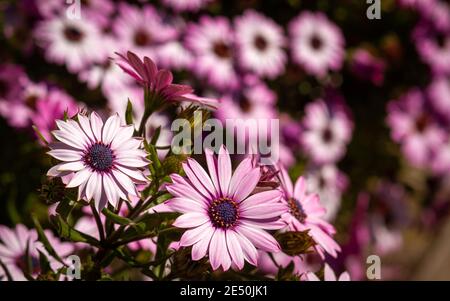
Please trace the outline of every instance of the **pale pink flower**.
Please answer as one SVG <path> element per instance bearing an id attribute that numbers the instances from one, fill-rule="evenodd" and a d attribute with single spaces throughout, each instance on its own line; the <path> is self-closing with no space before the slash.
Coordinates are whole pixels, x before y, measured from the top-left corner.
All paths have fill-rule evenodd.
<path id="1" fill-rule="evenodd" d="M 320 99 L 314 102 L 307 104 L 305 108 L 305 116 L 303 122 L 303 132 L 301 136 L 301 142 L 305 152 L 311 158 L 314 163 L 319 164 L 333 163 L 342 158 L 346 151 L 346 147 L 350 140 L 352 135 L 353 125 L 346 108 L 342 102 L 338 101 L 324 101 Z"/>
<path id="2" fill-rule="evenodd" d="M 224 17 L 218 17 L 214 18 L 207 16 L 201 16 L 199 23 L 193 23 L 188 25 L 186 33 L 186 46 L 191 49 L 195 57 L 195 64 L 192 64 L 193 72 L 202 79 L 206 80 L 210 84 L 219 89 L 225 90 L 228 89 L 236 89 L 239 84 L 239 78 L 234 66 L 235 62 L 235 47 L 234 34 L 229 20 Z"/>
<path id="3" fill-rule="evenodd" d="M 328 264 L 325 264 L 324 271 L 324 281 L 351 281 L 350 276 L 348 272 L 344 272 L 338 277 Z M 304 280 L 311 281 L 320 281 L 320 280 L 315 274 L 310 272 L 305 275 Z"/>
<path id="4" fill-rule="evenodd" d="M 142 139 L 133 137 L 134 127 L 122 125 L 118 114 L 112 116 L 104 123 L 94 111 L 89 118 L 81 114 L 77 115 L 78 120 L 56 121 L 58 130 L 51 132 L 57 141 L 50 145 L 49 155 L 63 162 L 53 167 L 48 171 L 47 176 L 62 177 L 68 188 L 78 187 L 78 199 L 83 199 L 87 201 L 94 199 L 95 205 L 98 210 L 102 209 L 109 203 L 115 206 L 119 199 L 129 200 L 132 196 L 139 197 L 139 193 L 136 187 L 137 184 L 144 184 L 148 182 L 143 173 L 142 168 L 148 165 L 147 153 L 141 149 Z"/>
<path id="5" fill-rule="evenodd" d="M 39 256 L 39 252 L 43 253 L 49 261 L 50 267 L 54 270 L 62 267 L 62 264 L 48 254 L 43 244 L 38 240 L 38 236 L 35 229 L 28 230 L 23 224 L 17 224 L 13 230 L 0 224 L 0 260 L 4 263 L 11 275 L 13 281 L 22 281 L 27 280 L 24 275 L 24 271 L 27 267 L 26 251 L 28 246 L 28 254 L 31 260 L 30 275 L 36 277 L 41 271 Z M 70 255 L 73 250 L 73 244 L 60 242 L 53 234 L 50 230 L 45 230 L 46 235 L 58 255 L 64 260 L 64 257 Z M 5 271 L 0 267 L 0 280 L 7 280 Z"/>
<path id="6" fill-rule="evenodd" d="M 128 50 L 136 53 L 140 56 L 147 56 L 151 57 L 157 61 L 158 47 L 167 42 L 176 38 L 178 34 L 177 30 L 163 21 L 160 13 L 152 5 L 145 5 L 141 8 L 121 2 L 118 6 L 119 15 L 113 25 L 113 30 L 118 39 L 118 46 L 121 48 L 116 51 L 124 52 Z"/>
<path id="7" fill-rule="evenodd" d="M 189 11 L 191 12 L 198 11 L 209 3 L 213 1 L 214 0 L 163 0 L 163 3 L 167 6 L 173 9 L 177 12 L 182 12 Z"/>
<path id="8" fill-rule="evenodd" d="M 217 158 L 210 150 L 205 149 L 209 175 L 198 162 L 189 158 L 183 165 L 187 178 L 175 174 L 171 176 L 173 183 L 166 186 L 167 190 L 175 197 L 166 203 L 171 209 L 184 213 L 173 223 L 176 227 L 189 229 L 181 237 L 180 246 L 192 246 L 192 260 L 199 260 L 208 254 L 211 265 L 214 270 L 222 266 L 223 270 L 227 270 L 232 266 L 238 269 L 243 269 L 245 261 L 256 266 L 258 261 L 257 249 L 272 252 L 280 251 L 278 243 L 265 229 L 271 230 L 278 229 L 284 225 L 279 218 L 286 210 L 286 206 L 280 202 L 281 192 L 277 190 L 273 190 L 252 194 L 260 178 L 260 169 L 252 167 L 252 160 L 249 156 L 241 162 L 233 174 L 230 156 L 227 149 L 222 145 Z"/>
<path id="9" fill-rule="evenodd" d="M 345 42 L 344 37 L 339 27 L 331 21 L 322 13 L 314 13 L 306 11 L 302 13 L 289 23 L 289 27 L 291 50 L 294 62 L 298 64 L 304 68 L 307 73 L 321 77 L 325 76 L 329 70 L 336 71 L 340 69 L 343 64 L 345 51 L 344 47 Z"/>
<path id="10" fill-rule="evenodd" d="M 289 211 L 281 216 L 287 225 L 286 229 L 290 231 L 307 231 L 316 243 L 314 248 L 323 258 L 326 252 L 334 257 L 337 257 L 337 253 L 341 250 L 340 246 L 333 240 L 332 236 L 335 232 L 334 227 L 323 219 L 326 212 L 325 208 L 321 204 L 318 194 L 309 194 L 306 190 L 306 180 L 302 177 L 298 178 L 294 186 L 287 172 L 284 167 L 280 166 L 279 178 L 281 183 L 280 187 L 283 193 L 282 201 L 288 206 Z"/>
<path id="11" fill-rule="evenodd" d="M 42 21 L 38 24 L 34 34 L 37 40 L 38 44 L 42 46 L 45 50 L 45 55 L 48 61 L 60 64 L 65 64 L 70 72 L 76 73 L 93 63 L 104 61 L 108 55 L 103 43 L 103 36 L 96 24 L 87 20 L 79 21 L 66 18 L 64 14 L 61 16 L 56 16 L 50 19 Z"/>
<path id="12" fill-rule="evenodd" d="M 69 116 L 74 116 L 79 110 L 77 103 L 67 94 L 57 89 L 51 89 L 46 94 L 46 95 L 36 100 L 34 112 L 31 117 L 31 121 L 38 129 L 47 142 L 51 142 L 52 138 L 50 132 L 55 129 L 55 120 L 63 118 L 65 112 Z"/>
<path id="13" fill-rule="evenodd" d="M 277 23 L 253 10 L 247 10 L 243 16 L 238 17 L 235 21 L 236 42 L 237 44 L 239 61 L 242 67 L 247 70 L 253 72 L 259 76 L 273 78 L 281 74 L 284 70 L 287 57 L 283 49 L 286 41 L 283 35 L 283 30 Z"/>

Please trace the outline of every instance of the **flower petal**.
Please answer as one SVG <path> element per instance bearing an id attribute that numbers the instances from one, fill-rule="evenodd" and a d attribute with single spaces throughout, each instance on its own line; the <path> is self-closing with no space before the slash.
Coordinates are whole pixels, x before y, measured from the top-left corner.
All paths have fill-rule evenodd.
<path id="1" fill-rule="evenodd" d="M 116 112 L 116 114 L 108 118 L 104 125 L 102 135 L 102 139 L 103 143 L 108 144 L 110 144 L 115 136 L 120 126 L 121 122 L 121 120 L 118 114 Z"/>
<path id="2" fill-rule="evenodd" d="M 182 215 L 175 220 L 173 224 L 173 226 L 181 228 L 190 228 L 197 227 L 209 221 L 209 218 L 207 214 L 203 213 L 191 212 L 192 213 L 187 213 Z"/>
<path id="3" fill-rule="evenodd" d="M 262 230 L 244 225 L 240 224 L 238 228 L 237 232 L 243 235 L 251 241 L 253 245 L 262 250 L 270 252 L 277 252 L 280 250 L 280 246 L 273 236 Z"/>
<path id="4" fill-rule="evenodd" d="M 219 228 L 215 232 L 210 242 L 209 249 L 209 257 L 211 265 L 213 270 L 217 270 L 221 264 L 224 271 L 228 270 L 231 265 L 231 259 L 227 249 L 225 234 L 225 231 Z"/>
<path id="5" fill-rule="evenodd" d="M 218 158 L 218 174 L 219 182 L 222 194 L 222 196 L 228 196 L 228 190 L 231 178 L 232 172 L 232 166 L 230 156 L 227 149 L 226 149 L 224 145 L 223 144 L 219 151 Z"/>
<path id="6" fill-rule="evenodd" d="M 237 235 L 233 230 L 230 230 L 226 231 L 226 239 L 228 250 L 232 260 L 240 270 L 244 267 L 244 259 L 243 252 L 238 240 Z"/>

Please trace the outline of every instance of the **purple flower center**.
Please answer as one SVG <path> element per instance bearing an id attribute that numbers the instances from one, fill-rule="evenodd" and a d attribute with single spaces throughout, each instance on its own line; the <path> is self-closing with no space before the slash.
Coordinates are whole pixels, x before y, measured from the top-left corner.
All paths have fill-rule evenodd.
<path id="1" fill-rule="evenodd" d="M 254 40 L 254 44 L 258 50 L 262 51 L 266 50 L 266 49 L 268 45 L 267 40 L 261 35 L 257 35 Z"/>
<path id="2" fill-rule="evenodd" d="M 290 211 L 291 214 L 299 221 L 303 223 L 305 220 L 307 216 L 304 209 L 302 205 L 297 199 L 293 198 L 289 198 L 288 200 L 288 204 Z"/>
<path id="3" fill-rule="evenodd" d="M 330 143 L 333 139 L 333 133 L 330 127 L 326 127 L 322 133 L 322 138 L 325 143 Z"/>
<path id="4" fill-rule="evenodd" d="M 150 44 L 151 42 L 151 37 L 147 31 L 143 29 L 140 29 L 136 31 L 134 37 L 134 43 L 137 45 L 142 47 Z"/>
<path id="5" fill-rule="evenodd" d="M 86 164 L 96 171 L 103 172 L 107 172 L 112 168 L 115 157 L 110 147 L 101 143 L 96 143 L 91 146 L 86 153 L 84 157 Z"/>
<path id="6" fill-rule="evenodd" d="M 23 271 L 27 271 L 32 274 L 36 274 L 40 272 L 40 266 L 39 259 L 34 256 L 30 256 L 30 260 L 28 263 L 28 258 L 24 255 L 20 255 L 22 256 L 18 256 L 15 260 L 15 265 L 20 269 Z"/>
<path id="7" fill-rule="evenodd" d="M 217 41 L 213 46 L 213 50 L 216 55 L 221 58 L 230 58 L 231 56 L 231 50 L 229 46 L 225 43 L 222 41 Z"/>
<path id="8" fill-rule="evenodd" d="M 320 50 L 322 48 L 323 44 L 323 42 L 319 35 L 315 34 L 313 36 L 312 34 L 310 41 L 311 47 L 315 50 Z"/>
<path id="9" fill-rule="evenodd" d="M 78 42 L 82 40 L 83 38 L 83 33 L 77 28 L 73 26 L 67 26 L 64 30 L 64 36 L 65 36 L 67 40 L 74 42 Z"/>
<path id="10" fill-rule="evenodd" d="M 222 228 L 229 228 L 234 226 L 239 217 L 238 204 L 232 200 L 227 198 L 221 198 L 212 202 L 209 209 L 209 213 L 211 221 L 215 227 Z"/>

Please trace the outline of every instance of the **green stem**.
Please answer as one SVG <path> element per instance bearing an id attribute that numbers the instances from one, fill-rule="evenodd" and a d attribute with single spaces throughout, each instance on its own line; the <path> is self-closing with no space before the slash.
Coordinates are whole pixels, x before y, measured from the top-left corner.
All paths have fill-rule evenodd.
<path id="1" fill-rule="evenodd" d="M 103 225 L 100 217 L 99 214 L 96 209 L 94 203 L 91 202 L 91 209 L 93 213 L 96 224 L 98 229 L 100 241 L 101 242 L 105 241 L 105 237 Z"/>

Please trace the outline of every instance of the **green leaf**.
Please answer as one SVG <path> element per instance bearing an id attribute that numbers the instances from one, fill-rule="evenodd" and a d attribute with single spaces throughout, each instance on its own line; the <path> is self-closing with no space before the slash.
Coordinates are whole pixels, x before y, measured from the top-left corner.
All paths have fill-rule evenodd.
<path id="1" fill-rule="evenodd" d="M 151 140 L 150 144 L 152 145 L 156 145 L 157 142 L 159 138 L 161 130 L 161 126 L 160 126 L 156 128 L 155 132 L 152 137 Z"/>
<path id="2" fill-rule="evenodd" d="M 40 273 L 42 274 L 46 274 L 50 272 L 53 272 L 50 266 L 47 256 L 39 250 L 38 249 L 39 255 Z"/>
<path id="3" fill-rule="evenodd" d="M 9 281 L 13 281 L 13 279 L 9 270 L 0 258 L 0 266 L 3 270 L 7 280 Z M 3 280 L 2 278 L 1 280 Z"/>
<path id="4" fill-rule="evenodd" d="M 105 207 L 102 211 L 102 212 L 106 217 L 108 219 L 114 223 L 116 224 L 123 225 L 133 225 L 134 223 L 133 221 L 125 217 L 123 217 L 113 212 L 107 208 Z"/>
<path id="5" fill-rule="evenodd" d="M 59 202 L 57 206 L 56 211 L 59 215 L 60 214 L 63 219 L 67 220 L 70 214 L 77 204 L 75 201 L 65 198 Z"/>
<path id="6" fill-rule="evenodd" d="M 131 100 L 128 97 L 128 100 L 126 110 L 125 116 L 126 124 L 128 125 L 132 125 L 133 123 L 133 109 Z"/>
<path id="7" fill-rule="evenodd" d="M 46 147 L 48 144 L 48 142 L 37 127 L 34 125 L 32 125 L 32 128 L 36 134 L 40 141 L 41 140 Z"/>
<path id="8" fill-rule="evenodd" d="M 38 238 L 40 242 L 42 242 L 47 252 L 53 257 L 57 260 L 64 265 L 64 263 L 62 260 L 56 252 L 49 241 L 40 223 L 35 214 L 31 214 L 31 217 L 38 234 Z"/>
<path id="9" fill-rule="evenodd" d="M 54 215 L 49 218 L 52 223 L 59 236 L 68 240 L 75 242 L 81 242 L 89 244 L 100 248 L 100 244 L 98 240 L 91 236 L 76 230 L 68 224 L 62 219 L 60 215 Z"/>

